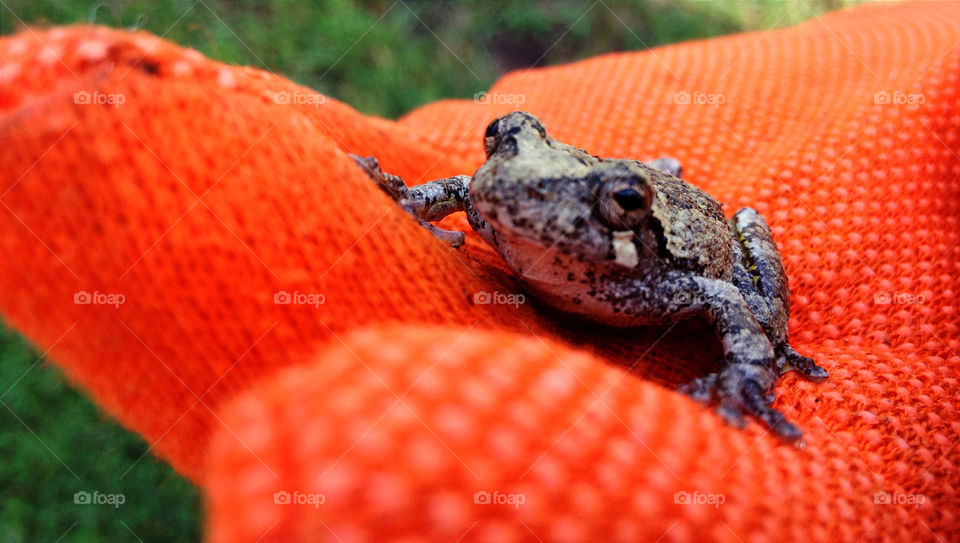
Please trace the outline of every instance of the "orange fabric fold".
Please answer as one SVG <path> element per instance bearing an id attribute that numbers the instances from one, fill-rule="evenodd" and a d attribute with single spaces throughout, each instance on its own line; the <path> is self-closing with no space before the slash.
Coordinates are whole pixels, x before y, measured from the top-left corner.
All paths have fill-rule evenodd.
<path id="1" fill-rule="evenodd" d="M 724 426 L 715 415 L 672 392 L 678 384 L 715 368 L 719 345 L 703 323 L 624 331 L 574 323 L 533 300 L 516 306 L 473 303 L 476 292 L 521 292 L 493 252 L 471 233 L 460 251 L 445 246 L 407 217 L 356 168 L 346 153 L 371 155 L 410 183 L 473 171 L 483 160 L 481 135 L 487 122 L 512 107 L 451 100 L 433 103 L 395 122 L 372 118 L 266 72 L 221 64 L 147 34 L 84 26 L 27 31 L 0 39 L 0 254 L 0 312 L 121 423 L 145 437 L 155 453 L 206 489 L 212 540 L 403 537 L 490 539 L 624 540 L 917 539 L 957 539 L 958 330 L 956 324 L 956 278 L 958 274 L 960 7 L 951 3 L 862 6 L 785 29 L 592 58 L 575 64 L 507 74 L 490 92 L 523 97 L 523 107 L 542 119 L 553 136 L 605 157 L 679 157 L 687 178 L 733 210 L 750 204 L 765 215 L 782 250 L 793 293 L 790 334 L 796 347 L 831 371 L 830 380 L 817 386 L 789 376 L 779 383 L 777 405 L 806 432 L 806 449 L 786 448 L 753 423 L 745 432 Z M 273 503 L 276 491 L 324 493 L 319 507 Z M 473 503 L 480 491 L 525 495 L 521 506 Z M 679 492 L 721 495 L 724 504 L 674 503 Z M 463 217 L 450 217 L 444 226 L 466 229 Z"/>

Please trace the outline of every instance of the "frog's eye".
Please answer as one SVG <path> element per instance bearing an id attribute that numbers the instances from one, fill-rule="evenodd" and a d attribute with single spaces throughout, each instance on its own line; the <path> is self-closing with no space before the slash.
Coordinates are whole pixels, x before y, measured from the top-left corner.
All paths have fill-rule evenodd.
<path id="1" fill-rule="evenodd" d="M 600 220 L 609 227 L 616 229 L 631 229 L 641 225 L 646 218 L 651 204 L 652 196 L 651 190 L 647 185 L 631 179 L 617 179 L 601 185 L 597 193 L 596 211 Z"/>
<path id="2" fill-rule="evenodd" d="M 484 135 L 484 146 L 487 157 L 490 157 L 496 149 L 498 144 L 498 141 L 500 122 L 499 118 L 489 124 Z"/>
<path id="3" fill-rule="evenodd" d="M 486 129 L 485 134 L 485 138 L 495 137 L 497 133 L 499 126 L 499 118 L 490 123 Z"/>
<path id="4" fill-rule="evenodd" d="M 646 207 L 646 200 L 640 192 L 632 188 L 626 188 L 613 193 L 612 197 L 623 210 L 628 211 L 634 211 Z"/>

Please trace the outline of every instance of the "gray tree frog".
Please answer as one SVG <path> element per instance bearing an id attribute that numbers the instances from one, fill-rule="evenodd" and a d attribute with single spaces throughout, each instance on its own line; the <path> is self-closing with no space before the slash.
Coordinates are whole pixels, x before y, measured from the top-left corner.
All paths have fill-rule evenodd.
<path id="1" fill-rule="evenodd" d="M 551 138 L 538 118 L 526 112 L 512 112 L 491 122 L 483 138 L 487 159 L 473 176 L 460 175 L 409 187 L 398 177 L 382 172 L 375 158 L 353 157 L 372 179 L 425 227 L 455 247 L 464 243 L 464 233 L 441 230 L 430 223 L 463 210 L 472 228 L 497 252 L 530 293 L 559 310 L 612 326 L 627 327 L 668 323 L 692 317 L 707 318 L 723 343 L 724 369 L 680 387 L 681 391 L 704 403 L 717 402 L 720 415 L 735 427 L 745 426 L 744 414 L 754 415 L 785 441 L 802 444 L 802 432 L 773 407 L 773 387 L 779 375 L 793 370 L 816 382 L 827 378 L 827 371 L 794 350 L 788 342 L 789 289 L 782 261 L 767 224 L 754 209 L 743 208 L 727 220 L 719 203 L 702 191 L 680 179 L 680 163 L 670 157 L 647 163 L 625 159 L 602 159 Z"/>

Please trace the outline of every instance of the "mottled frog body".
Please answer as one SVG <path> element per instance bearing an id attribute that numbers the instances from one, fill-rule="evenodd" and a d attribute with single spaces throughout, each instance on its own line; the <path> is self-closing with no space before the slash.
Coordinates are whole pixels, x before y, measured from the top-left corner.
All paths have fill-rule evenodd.
<path id="1" fill-rule="evenodd" d="M 666 323 L 701 316 L 712 324 L 724 346 L 725 368 L 681 388 L 701 401 L 717 400 L 719 413 L 732 424 L 743 426 L 743 413 L 755 415 L 786 440 L 802 444 L 800 430 L 769 405 L 777 376 L 794 369 L 812 380 L 825 380 L 828 372 L 791 348 L 788 339 L 789 289 L 781 258 L 765 220 L 755 211 L 746 207 L 727 219 L 720 204 L 704 192 L 680 179 L 680 163 L 668 158 L 645 163 L 629 159 L 602 159 L 551 138 L 538 118 L 524 112 L 513 112 L 491 122 L 483 138 L 488 160 L 471 176 L 446 178 L 408 188 L 399 178 L 382 172 L 374 159 L 354 157 L 370 176 L 407 211 L 440 238 L 457 247 L 465 241 L 462 232 L 443 231 L 430 224 L 453 212 L 464 211 L 472 228 L 494 248 L 530 293 L 561 311 L 609 325 L 627 327 Z"/>

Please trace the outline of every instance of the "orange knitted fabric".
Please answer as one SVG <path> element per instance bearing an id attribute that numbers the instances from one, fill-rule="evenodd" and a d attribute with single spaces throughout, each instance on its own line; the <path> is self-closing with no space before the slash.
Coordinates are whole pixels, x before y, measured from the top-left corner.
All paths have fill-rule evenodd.
<path id="1" fill-rule="evenodd" d="M 368 117 L 265 72 L 219 64 L 148 35 L 86 26 L 26 32 L 0 40 L 0 252 L 0 311 L 111 414 L 152 443 L 154 452 L 204 487 L 209 499 L 209 535 L 213 541 L 327 539 L 560 540 L 957 540 L 959 341 L 956 321 L 960 160 L 960 6 L 949 3 L 866 6 L 785 29 L 601 57 L 566 66 L 509 74 L 491 91 L 520 95 L 555 137 L 605 157 L 679 157 L 687 178 L 733 209 L 750 204 L 766 216 L 782 249 L 793 292 L 791 337 L 796 347 L 830 371 L 830 381 L 814 385 L 789 376 L 779 383 L 777 405 L 806 432 L 806 449 L 783 446 L 755 423 L 744 431 L 726 427 L 715 414 L 674 393 L 675 385 L 714 369 L 719 346 L 703 323 L 624 331 L 574 324 L 539 304 L 473 305 L 472 293 L 519 291 L 494 253 L 472 234 L 459 252 L 444 245 L 406 216 L 353 165 L 346 152 L 375 156 L 410 183 L 474 170 L 484 160 L 480 137 L 487 122 L 512 107 L 448 100 L 419 109 L 396 123 Z M 323 504 L 275 504 L 276 492 L 322 497 Z M 296 293 L 311 304 L 275 304 L 280 292 Z M 463 217 L 450 217 L 446 226 L 466 228 Z"/>

